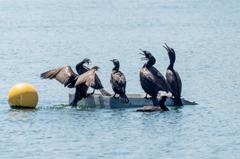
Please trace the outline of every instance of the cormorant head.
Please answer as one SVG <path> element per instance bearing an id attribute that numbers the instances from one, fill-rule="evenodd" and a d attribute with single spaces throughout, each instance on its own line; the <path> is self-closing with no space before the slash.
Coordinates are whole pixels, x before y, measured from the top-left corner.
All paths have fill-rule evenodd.
<path id="1" fill-rule="evenodd" d="M 97 70 L 95 71 L 99 70 L 99 67 L 98 66 L 95 66 L 91 68 L 95 70 Z"/>
<path id="2" fill-rule="evenodd" d="M 141 60 L 147 60 L 146 64 L 144 64 L 144 67 L 150 68 L 151 67 L 156 63 L 156 60 L 154 56 L 148 51 L 140 49 L 140 51 L 144 52 L 139 54 L 146 56 L 144 57 L 142 57 Z"/>
<path id="3" fill-rule="evenodd" d="M 91 62 L 91 60 L 87 58 L 85 58 L 85 60 L 84 58 L 82 62 L 85 63 L 90 64 Z"/>
<path id="4" fill-rule="evenodd" d="M 116 59 L 113 59 L 109 61 L 112 61 L 114 65 L 119 65 L 119 61 Z"/>
<path id="5" fill-rule="evenodd" d="M 120 64 L 118 60 L 116 59 L 112 59 L 114 60 L 109 60 L 113 62 L 114 66 L 113 70 L 119 70 Z"/>
<path id="6" fill-rule="evenodd" d="M 169 58 L 171 62 L 175 62 L 175 59 L 176 57 L 174 49 L 170 47 L 165 43 L 163 44 L 166 44 L 162 46 L 167 50 Z"/>
<path id="7" fill-rule="evenodd" d="M 148 51 L 146 50 L 138 49 L 143 52 L 138 54 L 140 54 L 144 56 L 146 56 L 140 59 L 144 60 L 148 60 L 151 56 L 152 58 L 152 54 Z"/>

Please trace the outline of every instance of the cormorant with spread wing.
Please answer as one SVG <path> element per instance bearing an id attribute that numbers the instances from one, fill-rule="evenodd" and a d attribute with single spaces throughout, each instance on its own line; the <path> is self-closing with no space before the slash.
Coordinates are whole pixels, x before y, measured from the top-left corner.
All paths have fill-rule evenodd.
<path id="1" fill-rule="evenodd" d="M 177 71 L 175 71 L 174 66 L 175 61 L 176 57 L 174 49 L 170 47 L 165 43 L 165 47 L 163 44 L 163 47 L 167 50 L 170 61 L 170 63 L 167 69 L 166 76 L 167 81 L 170 87 L 171 93 L 173 94 L 174 98 L 174 105 L 182 106 L 183 105 L 181 99 L 182 84 L 181 79 Z"/>
<path id="2" fill-rule="evenodd" d="M 110 81 L 111 85 L 112 83 L 112 88 L 115 94 L 114 93 L 113 97 L 116 98 L 116 94 L 118 94 L 121 101 L 125 102 L 123 103 L 128 103 L 129 101 L 128 96 L 127 98 L 125 90 L 126 88 L 126 79 L 124 75 L 120 70 L 119 72 L 120 65 L 119 61 L 116 59 L 112 59 L 114 60 L 109 60 L 113 62 L 114 66 L 114 68 L 112 70 Z"/>
<path id="3" fill-rule="evenodd" d="M 78 64 L 77 63 L 76 69 L 79 74 L 79 75 L 75 73 L 74 72 L 70 66 L 66 66 L 57 68 L 43 73 L 40 75 L 42 79 L 55 79 L 61 83 L 66 87 L 70 88 L 76 88 L 74 99 L 71 103 L 70 105 L 75 106 L 80 99 L 85 98 L 90 95 L 92 95 L 87 93 L 88 89 L 88 87 L 84 85 L 77 86 L 75 87 L 75 83 L 76 83 L 78 77 L 85 72 L 87 72 L 87 70 L 85 71 L 84 69 L 88 67 L 84 66 L 85 63 L 89 64 L 90 62 L 90 60 L 86 58 Z"/>
<path id="4" fill-rule="evenodd" d="M 43 73 L 40 75 L 42 79 L 55 79 L 65 86 L 65 87 L 72 88 L 76 88 L 75 94 L 74 96 L 74 100 L 72 101 L 70 105 L 72 106 L 76 106 L 77 102 L 81 99 L 87 97 L 87 93 L 88 87 L 83 86 L 79 86 L 75 87 L 76 79 L 80 76 L 73 72 L 73 71 L 71 67 L 69 66 L 65 66 L 63 67 L 57 68 Z"/>
<path id="5" fill-rule="evenodd" d="M 147 60 L 147 61 L 143 66 L 140 71 L 140 82 L 143 89 L 146 93 L 146 99 L 148 94 L 149 95 L 153 98 L 151 99 L 156 99 L 159 91 L 163 91 L 168 92 L 169 90 L 167 83 L 163 75 L 153 66 L 156 62 L 156 61 L 155 57 L 148 51 L 139 49 L 142 51 L 141 55 L 143 55 L 145 56 L 141 59 L 143 60 Z M 169 109 L 165 106 L 166 96 L 162 96 L 161 101 L 160 99 L 159 104 L 162 109 L 162 110 L 166 111 Z"/>

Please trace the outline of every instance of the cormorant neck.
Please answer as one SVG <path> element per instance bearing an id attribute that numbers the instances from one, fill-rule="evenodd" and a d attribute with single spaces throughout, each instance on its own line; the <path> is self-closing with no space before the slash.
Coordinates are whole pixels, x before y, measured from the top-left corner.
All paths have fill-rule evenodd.
<path id="1" fill-rule="evenodd" d="M 78 64 L 78 65 L 83 67 L 83 66 L 85 62 L 83 61 Z"/>
<path id="2" fill-rule="evenodd" d="M 76 70 L 81 69 L 79 68 L 83 68 L 85 62 L 83 61 L 79 62 L 76 66 Z"/>
<path id="3" fill-rule="evenodd" d="M 169 67 L 168 65 L 168 69 L 173 70 L 174 65 L 175 64 L 170 62 Z"/>
<path id="4" fill-rule="evenodd" d="M 153 66 L 156 62 L 156 60 L 154 56 L 150 56 L 149 59 L 145 65 L 148 69 L 149 68 Z"/>
<path id="5" fill-rule="evenodd" d="M 115 71 L 119 71 L 120 65 L 118 64 L 114 64 L 114 68 L 111 70 Z"/>
<path id="6" fill-rule="evenodd" d="M 168 67 L 168 69 L 173 70 L 174 65 L 175 61 L 175 54 L 169 54 L 170 63 Z"/>
<path id="7" fill-rule="evenodd" d="M 78 74 L 81 74 L 81 71 L 80 70 L 84 68 L 84 63 L 86 62 L 83 61 L 81 62 L 79 62 L 76 66 L 76 72 L 77 70 Z M 79 71 L 80 71 L 80 72 L 79 73 Z"/>

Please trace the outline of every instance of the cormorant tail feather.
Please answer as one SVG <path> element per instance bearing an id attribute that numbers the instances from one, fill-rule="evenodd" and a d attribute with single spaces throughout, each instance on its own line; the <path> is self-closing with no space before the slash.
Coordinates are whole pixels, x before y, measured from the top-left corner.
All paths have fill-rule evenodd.
<path id="1" fill-rule="evenodd" d="M 111 94 L 105 90 L 103 89 L 99 89 L 99 90 L 103 96 L 111 96 Z"/>
<path id="2" fill-rule="evenodd" d="M 174 98 L 174 106 L 183 106 L 181 98 Z"/>

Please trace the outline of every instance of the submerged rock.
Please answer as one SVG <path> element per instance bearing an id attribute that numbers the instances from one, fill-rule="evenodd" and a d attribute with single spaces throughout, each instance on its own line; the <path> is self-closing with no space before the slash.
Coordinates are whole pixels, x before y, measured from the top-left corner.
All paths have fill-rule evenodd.
<path id="1" fill-rule="evenodd" d="M 162 112 L 163 111 L 160 107 L 156 106 L 144 106 L 142 107 L 137 109 L 136 111 L 141 112 L 147 112 L 160 111 Z"/>

